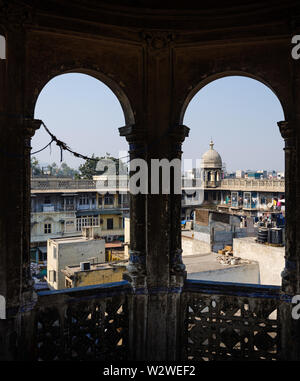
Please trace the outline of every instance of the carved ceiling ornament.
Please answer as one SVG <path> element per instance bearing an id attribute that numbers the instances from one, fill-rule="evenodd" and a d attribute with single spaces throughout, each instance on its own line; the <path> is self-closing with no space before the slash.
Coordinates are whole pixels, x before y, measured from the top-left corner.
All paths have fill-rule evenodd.
<path id="1" fill-rule="evenodd" d="M 173 33 L 165 31 L 142 31 L 141 36 L 142 40 L 146 41 L 148 47 L 153 50 L 158 51 L 169 47 L 170 45 L 174 40 L 175 36 Z"/>

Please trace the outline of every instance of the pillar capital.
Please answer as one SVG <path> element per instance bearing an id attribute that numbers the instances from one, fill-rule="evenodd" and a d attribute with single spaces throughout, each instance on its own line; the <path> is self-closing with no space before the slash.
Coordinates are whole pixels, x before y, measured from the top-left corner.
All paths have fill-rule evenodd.
<path id="1" fill-rule="evenodd" d="M 281 136 L 282 136 L 285 142 L 285 149 L 289 149 L 290 148 L 295 147 L 296 141 L 296 130 L 294 127 L 294 123 L 290 121 L 281 121 L 277 123 L 277 124 L 279 128 Z"/>
<path id="2" fill-rule="evenodd" d="M 23 132 L 25 139 L 31 139 L 34 135 L 37 130 L 41 127 L 42 123 L 42 121 L 38 119 L 28 118 L 24 118 L 23 128 Z"/>
<path id="3" fill-rule="evenodd" d="M 119 128 L 119 135 L 125 137 L 129 144 L 132 143 L 145 143 L 147 138 L 145 129 L 138 128 L 135 124 L 131 124 Z"/>
<path id="4" fill-rule="evenodd" d="M 170 131 L 170 135 L 172 139 L 174 142 L 183 143 L 186 137 L 188 137 L 190 129 L 190 128 L 184 125 L 175 125 Z"/>

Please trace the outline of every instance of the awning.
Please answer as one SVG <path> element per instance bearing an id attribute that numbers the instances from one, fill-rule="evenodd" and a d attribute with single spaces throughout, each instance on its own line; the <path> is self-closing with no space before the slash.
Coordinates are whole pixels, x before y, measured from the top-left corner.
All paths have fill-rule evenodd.
<path id="1" fill-rule="evenodd" d="M 84 211 L 84 210 L 82 211 L 76 211 L 76 217 L 86 216 L 90 216 L 97 217 L 101 214 L 100 213 L 99 211 L 88 210 Z"/>

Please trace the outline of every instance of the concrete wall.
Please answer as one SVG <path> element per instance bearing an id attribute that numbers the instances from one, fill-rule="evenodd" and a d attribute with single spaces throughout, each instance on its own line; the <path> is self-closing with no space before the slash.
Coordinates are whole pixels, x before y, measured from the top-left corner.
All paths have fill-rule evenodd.
<path id="1" fill-rule="evenodd" d="M 197 239 L 195 236 L 195 239 L 188 237 L 182 236 L 182 249 L 183 251 L 182 256 L 189 255 L 207 253 L 208 253 L 212 250 L 210 250 L 209 235 L 208 235 L 204 233 L 198 233 L 199 235 Z"/>
<path id="2" fill-rule="evenodd" d="M 266 285 L 281 285 L 281 272 L 283 271 L 285 262 L 284 258 L 285 252 L 285 247 L 275 247 L 262 244 L 256 243 L 254 237 L 248 237 L 246 238 L 233 239 L 233 248 L 234 256 L 249 260 L 258 262 L 259 266 L 260 278 L 260 283 Z"/>
<path id="3" fill-rule="evenodd" d="M 79 287 L 91 285 L 102 284 L 122 281 L 123 274 L 126 269 L 126 266 L 118 266 L 116 267 L 98 270 L 85 271 L 76 273 L 74 282 L 73 283 L 73 287 Z"/>
<path id="4" fill-rule="evenodd" d="M 259 267 L 258 263 L 251 263 L 249 264 L 243 264 L 232 267 L 224 267 L 224 269 L 219 269 L 208 271 L 198 272 L 192 273 L 188 273 L 187 277 L 188 279 L 201 280 L 215 281 L 226 282 L 243 283 L 258 284 L 260 283 L 259 274 Z"/>
<path id="5" fill-rule="evenodd" d="M 55 289 L 61 289 L 65 288 L 65 275 L 60 271 L 66 267 L 66 266 L 77 265 L 81 262 L 87 261 L 93 257 L 98 258 L 94 261 L 97 263 L 105 262 L 105 240 L 101 239 L 82 240 L 70 239 L 68 243 L 66 239 L 62 239 L 60 243 L 59 240 L 48 240 L 47 253 L 47 276 L 49 287 Z M 49 272 L 53 270 L 56 271 L 56 282 L 49 281 Z M 53 254 L 56 246 L 56 259 Z"/>
<path id="6" fill-rule="evenodd" d="M 209 244 L 213 252 L 217 252 L 222 249 L 227 245 L 233 245 L 233 238 L 240 238 L 249 236 L 253 236 L 255 233 L 255 229 L 251 228 L 240 228 L 236 226 L 236 221 L 232 218 L 231 223 L 232 221 L 233 225 L 226 224 L 221 222 L 213 222 L 208 226 L 203 226 L 199 224 L 195 223 L 194 226 L 194 238 L 203 242 Z M 234 217 L 236 216 L 229 216 Z"/>

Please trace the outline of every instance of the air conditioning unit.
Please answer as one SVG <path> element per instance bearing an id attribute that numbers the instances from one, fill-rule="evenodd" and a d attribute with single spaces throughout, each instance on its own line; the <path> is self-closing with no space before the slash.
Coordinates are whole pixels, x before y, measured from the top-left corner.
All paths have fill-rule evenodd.
<path id="1" fill-rule="evenodd" d="M 91 263 L 89 262 L 80 262 L 80 271 L 89 271 L 91 268 Z"/>

